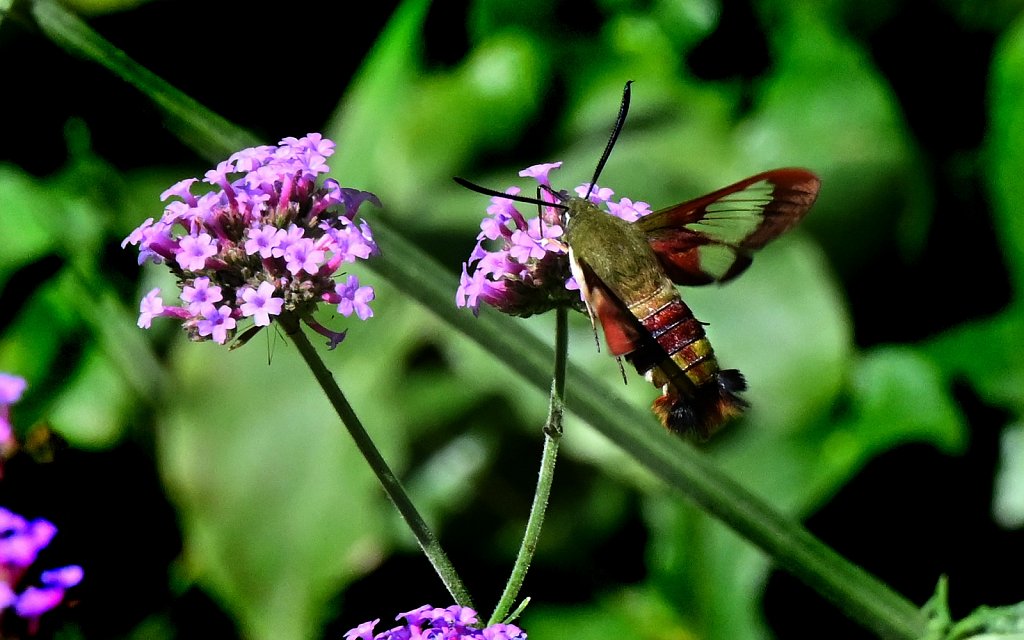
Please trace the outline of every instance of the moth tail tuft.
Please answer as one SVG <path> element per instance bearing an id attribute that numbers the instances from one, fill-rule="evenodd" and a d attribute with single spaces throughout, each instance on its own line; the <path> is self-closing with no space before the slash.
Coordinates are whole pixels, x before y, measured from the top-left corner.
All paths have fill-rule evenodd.
<path id="1" fill-rule="evenodd" d="M 657 398 L 652 405 L 652 410 L 669 430 L 682 434 L 695 433 L 700 440 L 706 440 L 732 419 L 738 418 L 749 405 L 738 395 L 748 387 L 741 372 L 734 369 L 716 371 L 713 377 L 690 394 L 682 393 L 676 388 L 670 385 L 666 394 Z"/>

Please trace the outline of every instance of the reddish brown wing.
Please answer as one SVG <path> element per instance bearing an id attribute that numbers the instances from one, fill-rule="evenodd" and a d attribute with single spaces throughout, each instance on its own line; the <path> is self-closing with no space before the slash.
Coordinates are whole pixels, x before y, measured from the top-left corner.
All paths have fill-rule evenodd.
<path id="1" fill-rule="evenodd" d="M 761 173 L 697 199 L 666 208 L 639 219 L 634 223 L 643 231 L 669 277 L 678 284 L 695 285 L 726 281 L 742 273 L 752 261 L 751 254 L 799 222 L 817 198 L 820 182 L 816 175 L 804 169 L 786 168 Z"/>
<path id="2" fill-rule="evenodd" d="M 586 263 L 574 257 L 579 268 L 573 271 L 583 277 L 579 283 L 591 318 L 600 321 L 607 345 L 612 355 L 618 357 L 635 351 L 645 340 L 636 319 L 617 297 L 608 288 Z"/>

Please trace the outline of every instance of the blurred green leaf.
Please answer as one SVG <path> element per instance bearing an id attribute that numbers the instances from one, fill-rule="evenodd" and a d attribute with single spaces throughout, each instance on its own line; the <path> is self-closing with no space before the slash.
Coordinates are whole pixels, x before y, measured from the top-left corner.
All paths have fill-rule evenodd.
<path id="1" fill-rule="evenodd" d="M 1024 528 L 1024 424 L 1018 422 L 1007 427 L 1003 432 L 1000 439 L 1000 457 L 996 472 L 993 505 L 993 516 L 996 522 L 1006 528 Z"/>
<path id="2" fill-rule="evenodd" d="M 13 271 L 55 250 L 60 244 L 61 239 L 56 228 L 48 221 L 57 217 L 62 205 L 60 197 L 46 186 L 13 166 L 0 165 L 0 228 L 5 236 L 4 251 L 0 253 L 0 283 L 6 284 Z"/>
<path id="3" fill-rule="evenodd" d="M 821 195 L 805 224 L 823 240 L 831 260 L 841 268 L 868 264 L 877 249 L 896 241 L 908 257 L 920 251 L 930 220 L 931 196 L 919 158 L 895 96 L 863 47 L 848 36 L 845 27 L 814 3 L 782 3 L 773 28 L 767 30 L 775 58 L 772 72 L 760 86 L 752 115 L 740 126 L 736 138 L 747 173 L 778 165 L 803 165 L 819 173 L 823 180 Z"/>
<path id="4" fill-rule="evenodd" d="M 65 3 L 68 7 L 78 13 L 95 16 L 134 9 L 153 0 L 71 0 Z"/>
<path id="5" fill-rule="evenodd" d="M 940 366 L 948 381 L 964 375 L 976 390 L 988 403 L 1006 408 L 1018 414 L 1024 411 L 1024 366 L 1018 354 L 1024 353 L 1024 318 L 1016 305 L 994 317 L 958 326 L 928 341 L 923 347 L 925 353 Z"/>
<path id="6" fill-rule="evenodd" d="M 335 174 L 345 176 L 346 183 L 383 193 L 386 207 L 393 213 L 407 212 L 411 224 L 437 224 L 434 218 L 422 215 L 422 201 L 439 182 L 446 185 L 457 169 L 475 154 L 510 145 L 539 105 L 541 80 L 545 74 L 534 41 L 525 34 L 507 30 L 485 38 L 452 72 L 430 73 L 424 70 L 419 56 L 426 2 L 407 0 L 393 17 L 365 63 L 328 128 L 343 151 L 333 162 Z"/>
<path id="7" fill-rule="evenodd" d="M 674 603 L 665 601 L 657 591 L 642 587 L 621 589 L 604 595 L 595 602 L 570 606 L 555 606 L 535 601 L 528 606 L 524 613 L 522 624 L 532 638 L 585 638 L 589 640 L 617 640 L 623 638 L 631 638 L 639 640 L 695 640 L 704 637 L 679 618 Z"/>
<path id="8" fill-rule="evenodd" d="M 679 616 L 686 621 L 694 637 L 716 640 L 764 637 L 767 632 L 761 619 L 759 596 L 768 567 L 767 559 L 727 528 L 688 505 L 681 504 L 667 495 L 660 493 L 647 497 L 643 514 L 651 532 L 646 555 L 652 582 L 666 601 L 671 603 Z"/>
<path id="9" fill-rule="evenodd" d="M 71 445 L 83 449 L 97 449 L 112 446 L 123 435 L 124 417 L 133 404 L 123 379 L 121 370 L 114 366 L 101 350 L 90 348 L 74 378 L 68 381 L 55 400 L 49 416 L 55 430 L 68 440 Z"/>
<path id="10" fill-rule="evenodd" d="M 837 436 L 848 428 L 858 438 L 864 459 L 893 445 L 910 441 L 927 441 L 951 454 L 961 452 L 966 445 L 966 433 L 959 410 L 951 396 L 949 385 L 937 366 L 914 350 L 906 347 L 883 347 L 867 352 L 853 371 L 851 396 L 852 402 L 850 413 L 853 422 L 841 421 Z"/>
<path id="11" fill-rule="evenodd" d="M 1003 32 L 994 53 L 989 87 L 990 123 L 986 149 L 986 156 L 990 169 L 986 174 L 994 212 L 1012 281 L 1016 292 L 1024 291 L 1024 195 L 1021 188 L 1021 177 L 1024 173 L 1024 17 L 1020 17 Z"/>
<path id="12" fill-rule="evenodd" d="M 325 604 L 346 582 L 372 567 L 385 555 L 390 535 L 383 520 L 386 509 L 374 479 L 307 370 L 291 348 L 278 342 L 270 366 L 267 352 L 254 340 L 245 348 L 229 353 L 214 344 L 182 344 L 176 355 L 177 373 L 184 382 L 179 396 L 161 421 L 159 448 L 165 480 L 180 511 L 186 541 L 185 558 L 191 575 L 236 614 L 247 638 L 309 638 L 321 622 Z M 395 437 L 381 438 L 382 423 L 366 421 L 375 426 L 385 456 L 393 460 L 401 445 Z M 367 373 L 335 364 L 342 385 Z"/>

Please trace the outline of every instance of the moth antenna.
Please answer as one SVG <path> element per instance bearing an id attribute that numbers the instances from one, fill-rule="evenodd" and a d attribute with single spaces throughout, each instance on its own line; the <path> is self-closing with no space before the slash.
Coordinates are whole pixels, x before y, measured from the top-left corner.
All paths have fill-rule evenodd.
<path id="1" fill-rule="evenodd" d="M 623 92 L 618 115 L 610 137 L 608 141 L 605 149 L 597 165 L 588 189 L 586 194 L 583 199 L 588 200 L 605 165 L 619 135 L 624 125 L 629 108 L 631 93 L 631 85 L 633 81 L 631 80 L 626 82 Z"/>
<path id="2" fill-rule="evenodd" d="M 616 357 L 616 361 L 620 370 L 620 373 L 622 377 L 624 385 L 628 385 L 628 380 L 624 368 L 622 364 L 622 357 Z"/>
<path id="3" fill-rule="evenodd" d="M 452 178 L 459 185 L 476 192 L 486 195 L 503 198 L 519 202 L 541 206 L 552 206 L 563 210 L 568 210 L 567 206 L 560 202 L 548 202 L 544 201 L 539 198 L 532 198 L 515 194 L 510 194 L 499 191 L 478 185 L 458 176 Z"/>

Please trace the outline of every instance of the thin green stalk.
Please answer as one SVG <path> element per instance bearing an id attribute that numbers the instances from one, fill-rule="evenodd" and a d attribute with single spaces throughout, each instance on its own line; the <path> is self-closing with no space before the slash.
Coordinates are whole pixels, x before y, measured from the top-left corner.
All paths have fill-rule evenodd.
<path id="1" fill-rule="evenodd" d="M 549 402 L 549 413 L 544 428 L 544 445 L 537 486 L 524 535 L 514 566 L 502 595 L 488 623 L 492 625 L 504 621 L 520 591 L 537 546 L 552 486 L 556 459 L 562 432 L 568 340 L 567 308 L 561 307 L 556 310 L 556 333 L 555 362 Z"/>
<path id="2" fill-rule="evenodd" d="M 301 329 L 298 318 L 290 314 L 281 314 L 280 319 L 281 325 L 292 340 L 322 388 L 369 465 L 378 478 L 386 493 L 410 528 L 420 546 L 456 602 L 464 607 L 472 607 L 472 599 L 436 537 L 422 518 L 392 471 L 366 431 L 332 375 L 315 349 Z"/>

